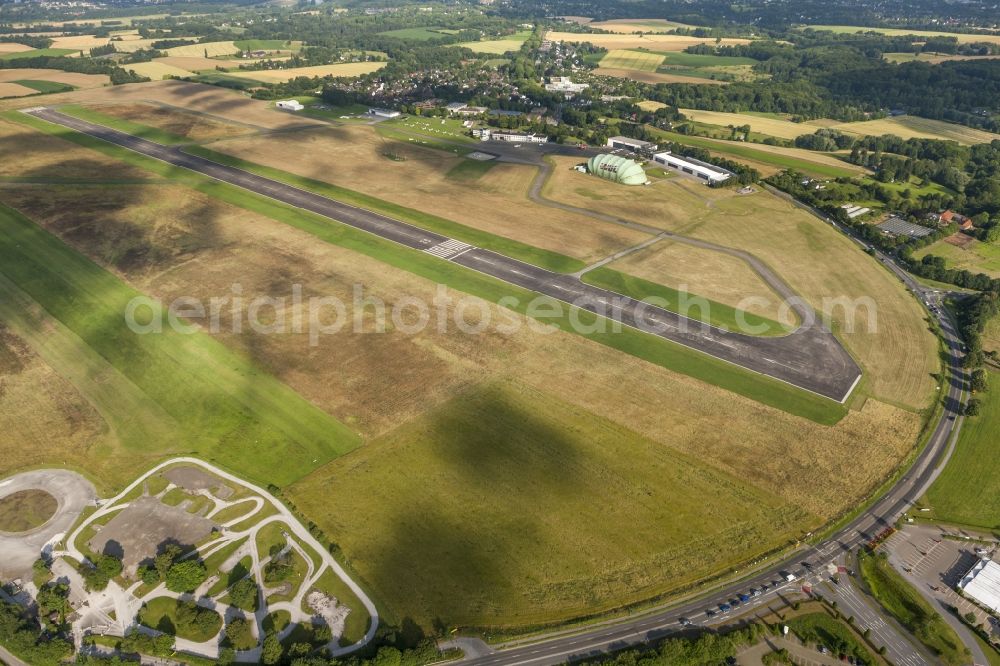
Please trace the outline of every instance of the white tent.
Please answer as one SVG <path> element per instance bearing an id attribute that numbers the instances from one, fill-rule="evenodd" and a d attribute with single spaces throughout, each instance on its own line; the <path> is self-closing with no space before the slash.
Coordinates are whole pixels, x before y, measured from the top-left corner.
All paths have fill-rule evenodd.
<path id="1" fill-rule="evenodd" d="M 979 561 L 963 578 L 958 587 L 969 597 L 973 599 L 983 606 L 996 612 L 1000 612 L 1000 565 L 993 561 L 984 559 Z"/>

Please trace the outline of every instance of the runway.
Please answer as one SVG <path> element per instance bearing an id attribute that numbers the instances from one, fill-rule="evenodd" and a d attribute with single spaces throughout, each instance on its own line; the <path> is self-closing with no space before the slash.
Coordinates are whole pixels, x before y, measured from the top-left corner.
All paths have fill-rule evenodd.
<path id="1" fill-rule="evenodd" d="M 108 127 L 81 120 L 42 106 L 23 110 L 34 117 L 57 124 L 178 167 L 185 168 L 324 217 L 501 280 L 508 283 L 590 311 L 721 360 L 842 403 L 846 401 L 861 377 L 861 370 L 832 333 L 819 322 L 808 322 L 784 337 L 758 337 L 717 328 L 642 301 L 582 283 L 577 277 L 556 273 L 485 249 L 475 247 L 368 210 L 355 207 L 267 178 L 182 152 L 180 148 L 161 145 Z"/>

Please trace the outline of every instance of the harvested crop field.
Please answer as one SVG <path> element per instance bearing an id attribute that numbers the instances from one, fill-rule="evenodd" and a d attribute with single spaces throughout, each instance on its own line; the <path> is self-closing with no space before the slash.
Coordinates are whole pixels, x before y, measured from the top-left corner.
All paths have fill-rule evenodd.
<path id="1" fill-rule="evenodd" d="M 651 84 L 662 83 L 675 83 L 724 84 L 725 82 L 700 77 L 666 73 L 602 67 L 595 69 L 594 74 L 605 76 L 628 79 Z"/>
<path id="2" fill-rule="evenodd" d="M 754 557 L 769 544 L 787 543 L 851 506 L 872 491 L 914 444 L 920 416 L 872 399 L 834 425 L 819 425 L 568 333 L 546 333 L 524 326 L 509 334 L 491 330 L 478 335 L 431 326 L 412 334 L 395 325 L 382 334 L 356 333 L 348 326 L 310 346 L 307 334 L 233 333 L 225 316 L 215 338 L 254 362 L 257 383 L 276 375 L 312 403 L 371 441 L 286 489 L 289 498 L 336 543 L 383 604 L 389 620 L 517 626 L 615 606 L 637 597 L 675 589 L 706 571 Z M 282 295 L 301 283 L 304 296 L 337 296 L 353 315 L 356 283 L 391 307 L 406 298 L 434 299 L 437 283 L 338 244 L 349 232 L 323 243 L 307 232 L 176 184 L 159 183 L 112 187 L 6 184 L 0 197 L 143 291 L 160 298 L 226 296 L 237 282 L 245 294 Z M 180 424 L 170 438 L 136 438 L 143 446 L 119 457 L 114 450 L 94 451 L 91 463 L 111 485 L 133 477 L 135 465 L 177 447 L 193 447 Z M 118 405 L 135 394 L 114 390 L 96 404 L 121 410 L 119 423 L 133 425 L 160 409 L 155 401 Z M 404 145 L 410 167 L 403 190 L 434 189 L 412 175 L 449 165 L 411 164 L 423 150 Z M 78 352 L 61 357 L 60 372 L 95 391 L 90 372 L 70 372 L 87 358 Z M 480 177 L 510 202 L 517 189 L 493 179 L 503 164 Z M 259 451 L 244 452 L 242 435 L 239 455 L 224 464 L 260 468 Z M 48 151 L 34 157 L 36 172 L 57 167 L 62 154 Z M 494 305 L 485 305 L 480 316 L 524 320 Z M 705 488 L 717 501 L 692 501 L 691 487 Z M 495 595 L 469 580 L 495 582 Z M 244 399 L 264 399 L 277 387 L 269 387 Z M 587 520 L 599 509 L 616 520 Z M 277 144 L 260 145 L 258 156 L 275 151 Z M 309 169 L 330 171 L 332 164 L 316 162 Z M 363 330 L 370 331 L 376 316 L 366 315 Z M 576 217 L 575 228 L 585 228 L 591 221 Z M 206 452 L 225 457 L 226 445 Z M 690 540 L 692 523 L 703 539 Z"/>
<path id="3" fill-rule="evenodd" d="M 818 219 L 764 190 L 746 197 L 729 190 L 712 189 L 686 178 L 673 178 L 648 188 L 625 188 L 572 171 L 573 158 L 560 158 L 545 191 L 547 197 L 570 204 L 597 209 L 614 209 L 620 217 L 748 251 L 769 264 L 804 298 L 822 311 L 825 299 L 832 311 L 832 327 L 866 371 L 867 390 L 876 397 L 917 410 L 927 406 L 935 387 L 931 374 L 938 369 L 935 338 L 928 330 L 923 309 L 891 276 L 841 234 Z M 845 311 L 834 306 L 839 298 L 862 299 L 871 295 L 878 320 L 869 322 L 870 309 L 859 305 L 854 333 L 846 330 Z M 700 293 L 707 298 L 724 301 L 710 293 Z"/>
<path id="4" fill-rule="evenodd" d="M 722 126 L 733 125 L 737 126 L 750 125 L 751 130 L 780 138 L 793 139 L 801 135 L 813 133 L 819 128 L 806 123 L 797 123 L 787 120 L 748 114 L 720 112 L 691 109 L 680 109 L 681 113 L 693 121 Z"/>
<path id="5" fill-rule="evenodd" d="M 664 59 L 663 54 L 649 53 L 621 49 L 608 51 L 600 63 L 601 68 L 607 68 L 626 69 L 647 72 L 655 72 Z"/>
<path id="6" fill-rule="evenodd" d="M 167 49 L 166 52 L 171 56 L 194 57 L 212 57 L 233 55 L 240 52 L 240 48 L 232 41 L 222 41 L 218 42 L 209 42 L 180 46 Z"/>
<path id="7" fill-rule="evenodd" d="M 937 120 L 927 119 L 914 116 L 897 116 L 899 117 L 852 123 L 841 123 L 833 127 L 840 131 L 853 134 L 879 136 L 883 134 L 892 134 L 905 139 L 912 138 L 922 138 L 951 140 L 968 145 L 979 143 L 988 143 L 994 140 L 1000 139 L 1000 135 L 973 128 Z"/>
<path id="8" fill-rule="evenodd" d="M 690 46 L 700 44 L 715 44 L 715 38 L 701 38 L 688 36 L 661 34 L 640 35 L 622 34 L 600 34 L 574 33 L 551 31 L 546 34 L 546 39 L 554 41 L 581 42 L 589 42 L 609 50 L 620 49 L 636 49 L 643 48 L 653 51 L 682 51 Z M 724 38 L 719 45 L 749 44 L 750 40 L 744 39 Z"/>
<path id="9" fill-rule="evenodd" d="M 97 37 L 93 35 L 70 35 L 64 36 L 54 37 L 50 48 L 81 50 L 87 52 L 92 48 L 103 46 L 109 44 L 109 37 Z"/>
<path id="10" fill-rule="evenodd" d="M 9 82 L 0 82 L 0 97 L 18 97 L 36 94 L 38 91 L 26 86 L 17 83 Z"/>
<path id="11" fill-rule="evenodd" d="M 940 31 L 934 31 L 873 27 L 830 25 L 810 25 L 802 27 L 809 27 L 815 30 L 827 30 L 839 33 L 853 34 L 860 32 L 873 32 L 893 36 L 914 35 L 920 37 L 955 37 L 959 43 L 985 42 L 1000 43 L 1000 34 L 995 32 L 989 33 L 959 33 Z"/>
<path id="12" fill-rule="evenodd" d="M 938 64 L 942 62 L 966 60 L 987 60 L 1000 59 L 1000 55 L 958 55 L 923 52 L 919 54 L 913 53 L 887 53 L 883 54 L 883 58 L 888 61 L 898 63 L 914 61 L 924 62 L 930 64 Z"/>
<path id="13" fill-rule="evenodd" d="M 13 53 L 33 50 L 33 47 L 22 44 L 11 42 L 0 42 L 0 53 Z"/>
<path id="14" fill-rule="evenodd" d="M 509 52 L 515 52 L 519 50 L 531 33 L 529 32 L 522 32 L 503 39 L 461 43 L 456 45 L 467 48 L 477 53 L 482 53 L 500 55 Z"/>
<path id="15" fill-rule="evenodd" d="M 162 80 L 170 77 L 183 78 L 194 76 L 193 72 L 161 62 L 154 61 L 131 64 L 125 67 L 141 76 L 147 77 L 155 81 Z"/>
<path id="16" fill-rule="evenodd" d="M 217 67 L 234 68 L 240 64 L 244 64 L 257 61 L 253 59 L 241 59 L 231 60 L 206 58 L 202 56 L 168 56 L 161 58 L 156 58 L 152 62 L 159 63 L 167 65 L 192 72 L 197 72 L 207 70 L 216 70 Z"/>
<path id="17" fill-rule="evenodd" d="M 611 20 L 587 23 L 591 27 L 617 33 L 628 34 L 640 32 L 644 33 L 669 32 L 679 28 L 686 29 L 692 29 L 696 26 L 659 19 L 617 19 Z"/>
<path id="18" fill-rule="evenodd" d="M 591 223 L 574 214 L 542 207 L 528 200 L 526 194 L 536 173 L 534 167 L 498 164 L 476 180 L 456 181 L 447 174 L 466 158 L 396 140 L 381 138 L 371 127 L 340 127 L 275 136 L 264 136 L 220 142 L 212 145 L 212 149 L 248 160 L 338 185 L 538 247 L 588 261 L 599 259 L 644 240 L 646 235 L 631 230 Z M 388 158 L 389 153 L 403 160 Z"/>
<path id="19" fill-rule="evenodd" d="M 103 74 L 87 74 L 59 71 L 61 70 L 26 68 L 18 68 L 16 69 L 0 69 L 0 82 L 8 82 L 16 80 L 32 80 L 49 81 L 69 85 L 79 89 L 84 89 L 102 87 L 108 85 L 110 81 L 108 76 Z"/>
<path id="20" fill-rule="evenodd" d="M 386 62 L 360 62 L 356 63 L 345 63 L 286 69 L 251 71 L 233 71 L 229 73 L 230 76 L 268 83 L 281 83 L 297 77 L 355 77 L 377 71 L 385 66 Z"/>

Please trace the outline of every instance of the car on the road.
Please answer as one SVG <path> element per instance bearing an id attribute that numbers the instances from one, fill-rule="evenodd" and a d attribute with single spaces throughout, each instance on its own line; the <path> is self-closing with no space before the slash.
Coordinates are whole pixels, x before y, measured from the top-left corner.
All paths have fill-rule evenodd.
<path id="1" fill-rule="evenodd" d="M 704 612 L 707 617 L 713 617 L 716 615 L 716 611 L 713 609 L 708 609 Z"/>
<path id="2" fill-rule="evenodd" d="M 739 599 L 741 603 L 746 603 L 750 601 L 750 596 L 744 593 L 739 595 Z"/>
<path id="3" fill-rule="evenodd" d="M 692 621 L 685 617 L 681 617 L 680 619 L 679 617 L 679 624 L 682 626 L 690 626 L 693 624 Z"/>
<path id="4" fill-rule="evenodd" d="M 792 573 L 787 571 L 782 571 L 778 574 L 787 582 L 791 582 L 796 580 L 796 575 Z"/>
<path id="5" fill-rule="evenodd" d="M 761 592 L 765 592 L 770 589 L 770 584 L 766 583 L 763 583 L 760 588 Z"/>
<path id="6" fill-rule="evenodd" d="M 730 611 L 732 608 L 728 603 L 721 603 L 720 605 L 719 603 L 719 608 L 722 613 L 726 613 Z"/>
<path id="7" fill-rule="evenodd" d="M 734 599 L 729 600 L 729 603 L 733 608 L 737 608 L 741 606 L 742 602 L 737 598 L 732 598 Z"/>
<path id="8" fill-rule="evenodd" d="M 761 590 L 757 588 L 751 588 L 749 591 L 750 596 L 753 597 L 759 597 L 761 594 Z"/>

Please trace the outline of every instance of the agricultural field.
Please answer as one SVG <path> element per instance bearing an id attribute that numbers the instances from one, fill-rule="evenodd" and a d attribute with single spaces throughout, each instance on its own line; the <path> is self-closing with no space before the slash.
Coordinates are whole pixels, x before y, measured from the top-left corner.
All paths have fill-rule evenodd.
<path id="1" fill-rule="evenodd" d="M 66 49 L 46 48 L 44 49 L 37 49 L 14 51 L 0 52 L 0 60 L 11 60 L 25 58 L 31 58 L 43 56 L 65 56 L 79 53 L 74 49 Z"/>
<path id="2" fill-rule="evenodd" d="M 377 34 L 385 36 L 394 37 L 401 39 L 423 41 L 435 39 L 440 39 L 448 34 L 442 27 L 415 27 L 413 28 L 407 28 L 385 31 Z"/>
<path id="3" fill-rule="evenodd" d="M 651 84 L 664 83 L 688 83 L 711 84 L 724 84 L 724 81 L 707 78 L 693 78 L 689 75 L 668 73 L 661 71 L 648 71 L 605 67 L 601 66 L 593 72 L 598 75 L 629 79 Z"/>
<path id="4" fill-rule="evenodd" d="M 617 33 L 629 34 L 634 33 L 657 33 L 668 32 L 678 29 L 692 29 L 698 26 L 679 23 L 662 19 L 617 19 L 597 22 L 587 22 L 590 27 Z"/>
<path id="5" fill-rule="evenodd" d="M 141 76 L 147 77 L 155 81 L 171 78 L 184 78 L 194 76 L 194 72 L 189 71 L 178 67 L 154 60 L 154 61 L 130 64 L 125 67 Z"/>
<path id="6" fill-rule="evenodd" d="M 709 189 L 687 178 L 672 178 L 647 188 L 624 188 L 571 170 L 573 158 L 555 158 L 556 167 L 543 192 L 548 198 L 576 206 L 615 210 L 619 217 L 749 252 L 776 269 L 789 285 L 821 312 L 824 299 L 844 297 L 861 300 L 871 294 L 878 321 L 865 323 L 869 309 L 860 309 L 854 332 L 847 332 L 843 312 L 833 317 L 830 325 L 866 371 L 867 379 L 860 389 L 875 397 L 919 411 L 928 405 L 936 386 L 930 374 L 938 369 L 935 338 L 927 329 L 922 309 L 889 274 L 856 248 L 851 241 L 821 221 L 764 190 L 745 197 L 730 190 Z M 731 296 L 705 289 L 699 295 L 722 302 Z"/>
<path id="7" fill-rule="evenodd" d="M 809 25 L 801 27 L 817 30 L 826 30 L 838 33 L 853 34 L 859 32 L 874 32 L 891 36 L 914 35 L 920 37 L 955 37 L 959 43 L 987 42 L 994 43 L 1000 43 L 1000 33 L 958 33 L 943 31 L 934 31 L 903 29 L 834 25 Z"/>
<path id="8" fill-rule="evenodd" d="M 793 139 L 801 135 L 814 133 L 819 128 L 805 123 L 798 123 L 779 118 L 770 118 L 747 114 L 709 111 L 690 109 L 679 109 L 686 117 L 696 122 L 705 123 L 725 127 L 731 125 L 738 126 L 749 125 L 752 131 L 780 138 Z"/>
<path id="9" fill-rule="evenodd" d="M 194 44 L 175 47 L 167 49 L 166 53 L 171 56 L 178 57 L 206 57 L 208 58 L 233 55 L 239 53 L 241 49 L 232 41 L 220 41 Z"/>
<path id="10" fill-rule="evenodd" d="M 54 37 L 50 48 L 63 49 L 88 52 L 92 48 L 103 46 L 109 44 L 109 37 L 97 37 L 93 35 L 71 35 Z"/>
<path id="11" fill-rule="evenodd" d="M 248 79 L 268 83 L 281 83 L 297 77 L 323 77 L 327 76 L 338 77 L 355 77 L 377 71 L 387 64 L 384 62 L 357 62 L 284 69 L 253 71 L 232 71 L 227 74 L 231 77 Z"/>
<path id="12" fill-rule="evenodd" d="M 937 120 L 927 119 L 914 116 L 900 116 L 884 119 L 860 122 L 836 124 L 833 128 L 846 133 L 879 136 L 883 134 L 892 134 L 905 139 L 912 138 L 921 138 L 951 140 L 968 145 L 979 143 L 988 143 L 994 140 L 1000 139 L 1000 135 L 973 128 Z"/>
<path id="13" fill-rule="evenodd" d="M 684 51 L 687 47 L 698 44 L 716 43 L 714 38 L 700 38 L 688 36 L 665 34 L 632 35 L 628 34 L 597 34 L 550 31 L 545 34 L 546 39 L 553 41 L 579 42 L 589 42 L 609 50 L 632 49 L 646 49 L 650 51 Z M 750 40 L 744 39 L 724 38 L 719 45 L 747 44 Z"/>
<path id="14" fill-rule="evenodd" d="M 954 452 L 947 466 L 925 495 L 924 504 L 932 510 L 926 515 L 940 521 L 992 530 L 1000 529 L 1000 471 L 996 454 L 997 434 L 1000 430 L 1000 372 L 992 371 L 989 376 L 990 390 L 976 396 L 983 402 L 981 416 L 967 418 L 964 423 Z M 996 325 L 994 331 L 986 333 L 995 335 Z M 984 347 L 990 347 L 984 339 Z"/>
<path id="15" fill-rule="evenodd" d="M 21 97 L 36 94 L 38 91 L 30 87 L 17 82 L 0 82 L 0 98 Z"/>
<path id="16" fill-rule="evenodd" d="M 616 68 L 650 72 L 655 72 L 664 59 L 662 54 L 625 50 L 611 50 L 601 59 L 600 68 Z"/>
<path id="17" fill-rule="evenodd" d="M 1000 58 L 1000 55 L 987 55 L 981 56 L 948 54 L 928 52 L 920 53 L 887 53 L 883 54 L 883 58 L 888 61 L 896 63 L 915 61 L 925 62 L 929 64 L 938 64 L 942 62 L 965 60 L 988 60 Z"/>
<path id="18" fill-rule="evenodd" d="M 455 45 L 467 48 L 477 53 L 500 55 L 513 51 L 518 51 L 526 40 L 531 36 L 531 32 L 521 32 L 502 39 L 460 43 Z"/>
<path id="19" fill-rule="evenodd" d="M 241 51 L 291 51 L 293 52 L 301 50 L 302 42 L 298 41 L 274 39 L 254 39 L 250 40 L 235 40 L 234 43 Z"/>
<path id="20" fill-rule="evenodd" d="M 919 259 L 928 254 L 939 256 L 945 258 L 947 267 L 952 269 L 967 270 L 974 273 L 984 273 L 994 277 L 1000 277 L 1000 246 L 994 244 L 984 243 L 962 233 L 956 233 L 916 252 L 915 257 Z"/>
<path id="21" fill-rule="evenodd" d="M 33 47 L 13 42 L 0 42 L 0 54 L 14 53 L 33 50 Z"/>
<path id="22" fill-rule="evenodd" d="M 637 103 L 637 106 L 644 111 L 653 112 L 666 107 L 667 105 L 661 102 L 654 101 L 650 100 L 644 100 Z"/>

